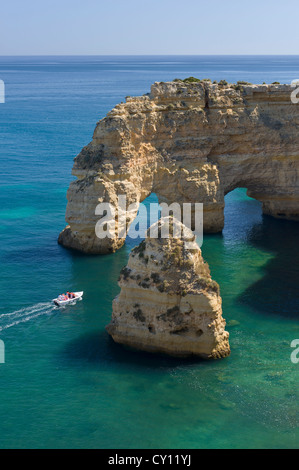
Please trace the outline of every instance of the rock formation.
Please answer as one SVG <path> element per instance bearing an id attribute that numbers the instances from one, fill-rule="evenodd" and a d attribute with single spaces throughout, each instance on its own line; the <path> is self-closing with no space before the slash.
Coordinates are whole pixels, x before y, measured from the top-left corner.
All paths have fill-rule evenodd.
<path id="1" fill-rule="evenodd" d="M 229 334 L 225 331 L 225 321 L 222 317 L 221 299 L 218 284 L 211 279 L 208 266 L 203 260 L 200 249 L 192 232 L 175 219 L 166 216 L 151 227 L 155 228 L 170 222 L 172 228 L 174 223 L 184 235 L 180 238 L 176 238 L 170 229 L 170 238 L 151 238 L 149 230 L 145 241 L 131 251 L 127 266 L 121 272 L 119 283 L 121 291 L 113 303 L 112 321 L 107 327 L 108 332 L 116 342 L 144 351 L 164 353 L 175 356 L 182 357 L 195 355 L 205 358 L 219 358 L 228 356 L 230 352 L 228 338 Z"/>
<path id="2" fill-rule="evenodd" d="M 69 186 L 66 218 L 68 225 L 60 235 L 59 242 L 65 246 L 92 253 L 102 253 L 113 252 L 123 244 L 125 235 L 121 238 L 100 239 L 95 236 L 95 226 L 100 217 L 94 214 L 97 203 L 106 201 L 116 206 L 118 194 L 126 194 L 128 204 L 139 203 L 152 193 L 156 193 L 161 203 L 204 202 L 204 229 L 208 232 L 217 232 L 222 230 L 224 223 L 224 195 L 238 187 L 247 187 L 249 195 L 261 201 L 264 213 L 281 218 L 299 220 L 299 105 L 292 104 L 290 97 L 293 90 L 290 85 L 230 85 L 225 83 L 213 84 L 209 81 L 186 83 L 181 80 L 167 83 L 154 83 L 150 95 L 134 98 L 128 97 L 126 103 L 119 104 L 97 124 L 92 140 L 75 159 L 73 174 L 78 178 Z M 126 221 L 128 227 L 137 213 L 132 210 Z"/>

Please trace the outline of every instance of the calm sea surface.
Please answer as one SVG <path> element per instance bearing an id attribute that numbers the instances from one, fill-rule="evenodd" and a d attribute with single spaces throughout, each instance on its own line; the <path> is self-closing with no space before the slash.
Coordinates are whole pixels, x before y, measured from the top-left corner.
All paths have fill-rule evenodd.
<path id="1" fill-rule="evenodd" d="M 204 236 L 203 254 L 221 288 L 224 316 L 227 320 L 232 352 L 230 358 L 212 362 L 178 360 L 127 351 L 110 340 L 104 328 L 111 318 L 111 303 L 118 291 L 117 278 L 134 243 L 130 239 L 117 254 L 102 256 L 87 256 L 68 251 L 57 245 L 57 236 L 65 224 L 66 191 L 71 179 L 72 158 L 91 140 L 96 122 L 127 95 L 140 95 L 149 92 L 151 82 L 193 76 L 215 80 L 288 83 L 299 78 L 299 57 L 175 57 L 0 57 L 0 78 L 6 83 L 6 104 L 0 104 L 0 338 L 6 344 L 6 364 L 0 364 L 0 448 L 221 448 L 298 447 L 298 366 L 290 361 L 290 342 L 299 336 L 298 320 L 299 306 L 299 224 L 262 217 L 260 202 L 247 198 L 245 189 L 238 189 L 226 196 L 225 227 L 223 234 Z M 59 293 L 68 290 L 84 290 L 84 300 L 65 310 L 54 309 L 49 301 Z"/>

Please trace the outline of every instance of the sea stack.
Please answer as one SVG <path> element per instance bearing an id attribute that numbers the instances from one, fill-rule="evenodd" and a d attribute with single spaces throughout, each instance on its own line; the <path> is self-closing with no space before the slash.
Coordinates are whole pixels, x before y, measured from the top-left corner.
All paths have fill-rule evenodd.
<path id="1" fill-rule="evenodd" d="M 225 330 L 225 321 L 222 316 L 222 303 L 218 284 L 211 279 L 209 267 L 204 261 L 199 247 L 191 230 L 172 217 L 163 217 L 148 230 L 146 239 L 131 251 L 127 266 L 122 269 L 119 280 L 121 292 L 113 301 L 112 321 L 107 327 L 108 332 L 116 342 L 144 351 L 166 354 L 179 357 L 198 356 L 206 359 L 226 357 L 231 353 L 228 340 L 229 334 Z M 161 227 L 168 224 L 170 228 L 168 238 L 161 238 Z M 179 238 L 178 233 L 183 234 Z"/>

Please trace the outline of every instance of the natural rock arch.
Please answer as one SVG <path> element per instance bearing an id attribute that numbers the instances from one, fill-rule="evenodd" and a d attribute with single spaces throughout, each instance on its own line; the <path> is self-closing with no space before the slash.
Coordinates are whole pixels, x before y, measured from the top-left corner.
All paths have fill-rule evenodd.
<path id="1" fill-rule="evenodd" d="M 223 86 L 204 81 L 190 84 L 179 81 L 166 83 L 154 83 L 150 94 L 142 97 L 128 98 L 126 103 L 119 104 L 97 124 L 92 140 L 75 159 L 73 173 L 77 178 L 69 187 L 66 217 L 68 225 L 60 235 L 59 242 L 65 246 L 92 253 L 104 253 L 116 251 L 124 243 L 125 237 L 100 240 L 95 236 L 95 225 L 99 218 L 94 212 L 98 202 L 109 202 L 116 207 L 118 194 L 126 194 L 128 204 L 134 202 L 138 204 L 154 191 L 160 200 L 169 203 L 202 202 L 204 206 L 204 231 L 209 232 L 220 232 L 224 225 L 224 195 L 238 187 L 246 187 L 250 196 L 262 202 L 263 212 L 276 217 L 299 220 L 299 107 L 291 102 L 291 85 L 269 85 Z M 135 219 L 136 211 L 128 215 L 128 225 Z"/>

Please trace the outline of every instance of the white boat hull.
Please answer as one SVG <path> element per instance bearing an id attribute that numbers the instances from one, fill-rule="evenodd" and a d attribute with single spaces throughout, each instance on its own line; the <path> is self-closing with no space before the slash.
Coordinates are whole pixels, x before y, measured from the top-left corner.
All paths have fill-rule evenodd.
<path id="1" fill-rule="evenodd" d="M 75 296 L 75 298 L 71 299 L 61 300 L 57 299 L 59 298 L 53 299 L 54 304 L 58 306 L 63 306 L 72 303 L 77 300 L 81 300 L 83 296 L 83 291 L 79 292 L 74 292 Z"/>

